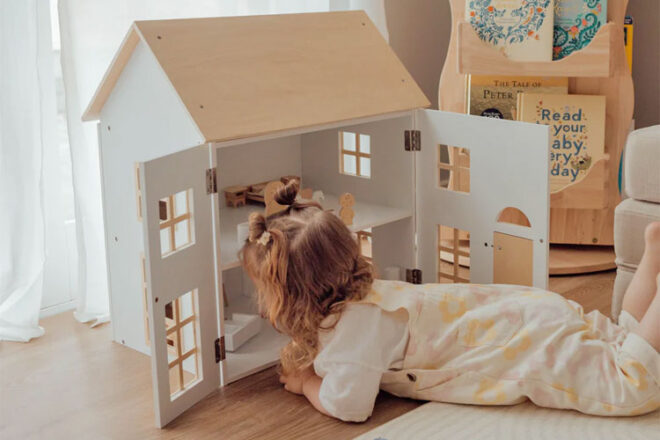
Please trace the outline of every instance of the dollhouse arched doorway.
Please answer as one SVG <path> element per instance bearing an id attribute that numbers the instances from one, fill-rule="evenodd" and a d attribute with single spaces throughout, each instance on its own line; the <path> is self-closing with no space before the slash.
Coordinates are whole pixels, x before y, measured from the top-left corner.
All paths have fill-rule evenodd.
<path id="1" fill-rule="evenodd" d="M 498 214 L 496 222 L 501 223 L 508 223 L 517 225 L 525 227 L 531 227 L 531 223 L 528 218 L 520 209 L 513 207 L 506 207 Z"/>
<path id="2" fill-rule="evenodd" d="M 501 232 L 495 231 L 493 237 L 493 282 L 497 284 L 512 284 L 529 286 L 533 286 L 533 241 L 528 239 Z M 506 207 L 497 215 L 497 223 L 506 223 L 527 228 L 532 227 L 528 217 L 519 209 L 514 207 Z"/>

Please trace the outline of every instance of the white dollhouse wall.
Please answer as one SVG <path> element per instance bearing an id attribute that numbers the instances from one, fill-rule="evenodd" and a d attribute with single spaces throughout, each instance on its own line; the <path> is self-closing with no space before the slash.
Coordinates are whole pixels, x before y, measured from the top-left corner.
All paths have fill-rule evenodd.
<path id="1" fill-rule="evenodd" d="M 106 234 L 106 247 L 113 339 L 118 342 L 146 354 L 151 353 L 147 342 L 144 316 L 142 267 L 143 243 L 143 227 L 138 218 L 137 183 L 136 164 L 148 160 L 195 146 L 204 142 L 161 69 L 144 43 L 139 42 L 101 112 L 98 128 L 100 144 L 100 157 L 103 185 L 104 218 Z"/>
<path id="2" fill-rule="evenodd" d="M 217 147 L 218 169 L 218 187 L 219 191 L 228 186 L 237 185 L 247 185 L 270 180 L 276 180 L 285 175 L 296 175 L 300 176 L 302 164 L 301 157 L 301 135 L 293 135 L 255 142 L 224 147 Z M 219 209 L 230 209 L 223 204 Z"/>
<path id="3" fill-rule="evenodd" d="M 412 116 L 408 114 L 400 117 L 309 133 L 302 135 L 302 177 L 306 187 L 318 188 L 327 193 L 338 195 L 348 191 L 359 201 L 401 209 L 412 213 L 413 205 L 413 155 L 404 149 L 404 131 L 412 128 Z M 346 131 L 370 136 L 371 164 L 371 178 L 345 175 L 339 172 L 339 131 Z"/>
<path id="4" fill-rule="evenodd" d="M 264 212 L 263 205 L 253 204 L 240 208 L 227 207 L 224 201 L 223 188 L 235 185 L 248 185 L 266 181 L 279 180 L 282 175 L 301 175 L 301 164 L 300 135 L 291 135 L 260 141 L 231 143 L 227 146 L 214 145 L 217 152 L 217 184 L 220 195 L 221 258 L 221 269 L 225 270 L 240 266 L 237 255 L 240 248 L 237 238 L 236 224 L 247 221 L 249 213 L 257 211 Z"/>
<path id="5" fill-rule="evenodd" d="M 306 187 L 319 188 L 326 192 L 337 195 L 347 192 L 353 194 L 357 202 L 353 231 L 372 228 L 372 258 L 377 269 L 382 272 L 386 267 L 397 266 L 403 269 L 413 267 L 414 241 L 413 213 L 414 209 L 413 174 L 413 165 L 414 155 L 404 149 L 404 132 L 411 129 L 413 125 L 412 113 L 383 120 L 308 133 L 302 136 L 302 178 Z M 343 131 L 370 136 L 371 166 L 371 178 L 346 175 L 339 172 L 340 153 L 339 146 L 339 134 Z M 363 203 L 391 209 L 381 209 L 377 212 L 365 212 L 361 210 Z"/>
<path id="6" fill-rule="evenodd" d="M 376 269 L 376 278 L 384 278 L 385 269 L 391 267 L 396 267 L 400 269 L 400 279 L 405 279 L 405 269 L 414 267 L 414 221 L 413 216 L 372 228 L 372 252 L 374 265 Z"/>
<path id="7" fill-rule="evenodd" d="M 435 282 L 438 275 L 438 224 L 470 232 L 470 268 L 469 281 L 473 283 L 493 283 L 496 275 L 502 278 L 501 284 L 525 284 L 547 289 L 548 269 L 549 198 L 549 128 L 546 126 L 431 110 L 419 110 L 416 115 L 417 126 L 421 131 L 421 149 L 417 154 L 416 168 L 418 212 L 419 267 L 423 270 L 424 282 Z M 440 145 L 468 148 L 470 152 L 470 183 L 469 192 L 454 191 L 439 187 L 439 159 Z M 530 223 L 530 227 L 498 222 L 498 215 L 506 208 L 516 208 L 526 216 Z M 513 282 L 521 272 L 526 272 L 526 283 Z"/>

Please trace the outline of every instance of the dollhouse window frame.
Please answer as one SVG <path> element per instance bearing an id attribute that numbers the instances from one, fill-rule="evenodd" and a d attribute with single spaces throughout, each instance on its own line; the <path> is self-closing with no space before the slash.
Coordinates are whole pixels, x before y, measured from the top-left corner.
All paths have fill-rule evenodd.
<path id="1" fill-rule="evenodd" d="M 344 130 L 340 130 L 338 133 L 339 157 L 339 171 L 341 174 L 368 179 L 371 179 L 372 175 L 371 136 L 366 134 Z M 353 157 L 355 161 L 355 173 L 345 170 L 345 159 L 348 157 Z M 345 133 L 354 136 L 354 150 L 345 148 Z M 362 159 L 368 162 L 364 162 L 368 167 L 368 172 L 363 169 Z M 364 146 L 364 140 L 368 140 L 368 146 Z"/>
<path id="2" fill-rule="evenodd" d="M 199 348 L 198 338 L 200 333 L 198 328 L 199 324 L 197 298 L 198 290 L 194 289 L 174 299 L 165 306 L 165 317 L 166 339 L 168 358 L 168 371 L 170 378 L 170 400 L 174 400 L 199 381 L 203 379 L 203 374 L 200 369 Z M 184 369 L 184 361 L 193 357 L 195 366 L 194 373 L 187 372 L 193 376 L 187 378 Z M 186 295 L 190 295 L 190 312 L 188 316 L 183 317 L 183 299 Z M 188 340 L 184 335 L 184 331 L 189 324 L 192 329 L 192 339 Z M 193 345 L 185 351 L 184 344 L 186 340 Z M 175 370 L 175 379 L 172 378 L 172 370 Z"/>
<path id="3" fill-rule="evenodd" d="M 142 206 L 142 191 L 140 177 L 140 169 L 139 162 L 134 163 L 135 181 L 136 196 L 137 210 L 137 220 L 141 223 L 143 219 Z"/>
<path id="4" fill-rule="evenodd" d="M 471 177 L 470 168 L 470 149 L 463 147 L 449 146 L 440 143 L 437 148 L 437 169 L 438 167 L 437 182 L 438 188 L 451 191 L 469 194 Z M 444 149 L 447 154 L 442 154 Z M 443 156 L 447 156 L 446 160 Z M 464 164 L 465 160 L 468 164 Z"/>
<path id="5" fill-rule="evenodd" d="M 167 196 L 159 200 L 159 215 L 160 219 L 159 226 L 161 234 L 161 257 L 165 258 L 195 244 L 195 238 L 193 217 L 192 194 L 193 188 L 189 188 Z M 176 229 L 177 225 L 183 224 L 187 222 L 187 239 L 177 247 L 176 234 Z M 181 193 L 185 193 L 185 207 L 181 213 L 177 216 L 177 195 Z M 165 229 L 170 245 L 168 250 L 163 250 L 163 238 L 162 234 Z"/>
<path id="6" fill-rule="evenodd" d="M 470 283 L 470 271 L 469 267 L 461 264 L 460 257 L 470 258 L 469 244 L 466 251 L 460 247 L 461 236 L 466 234 L 469 238 L 469 231 L 463 230 L 459 228 L 442 225 L 437 226 L 437 278 L 439 283 Z M 451 269 L 451 273 L 444 270 L 443 265 Z M 443 252 L 451 257 L 450 259 L 443 258 Z M 451 237 L 445 237 L 443 231 L 448 232 Z M 464 276 L 460 273 L 465 271 L 467 276 Z"/>

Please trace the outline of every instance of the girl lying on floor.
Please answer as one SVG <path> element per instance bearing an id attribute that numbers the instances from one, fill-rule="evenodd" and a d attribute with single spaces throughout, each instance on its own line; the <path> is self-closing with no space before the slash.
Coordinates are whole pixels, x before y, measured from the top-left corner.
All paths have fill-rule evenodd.
<path id="1" fill-rule="evenodd" d="M 262 311 L 277 329 L 293 338 L 281 353 L 283 373 L 280 379 L 288 391 L 304 395 L 319 412 L 347 421 L 364 421 L 371 415 L 379 389 L 408 398 L 468 404 L 511 405 L 529 399 L 537 405 L 553 408 L 568 408 L 595 415 L 638 415 L 660 408 L 660 223 L 651 224 L 646 231 L 646 252 L 626 294 L 618 326 L 596 310 L 585 315 L 581 306 L 554 293 L 530 287 L 502 285 L 446 284 L 415 285 L 396 281 L 374 280 L 371 265 L 361 256 L 355 239 L 342 221 L 316 204 L 295 202 L 299 183 L 293 181 L 279 191 L 275 200 L 289 208 L 268 218 L 253 213 L 250 219 L 250 235 L 241 252 L 242 263 L 257 287 Z"/>

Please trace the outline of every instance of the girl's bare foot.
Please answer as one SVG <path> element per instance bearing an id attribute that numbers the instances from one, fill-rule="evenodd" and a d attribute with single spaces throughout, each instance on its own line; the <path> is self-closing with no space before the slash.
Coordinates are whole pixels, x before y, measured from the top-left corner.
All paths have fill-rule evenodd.
<path id="1" fill-rule="evenodd" d="M 660 271 L 660 222 L 653 222 L 646 227 L 645 232 L 645 250 L 636 272 L 624 295 L 622 308 L 634 317 L 641 322 L 647 310 L 656 296 L 656 292 L 658 288 L 656 279 Z"/>

